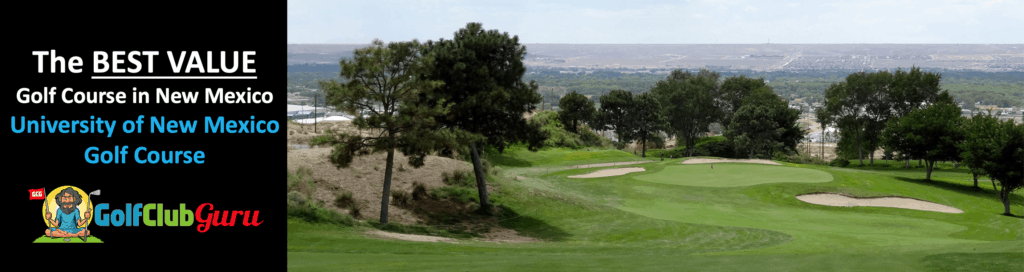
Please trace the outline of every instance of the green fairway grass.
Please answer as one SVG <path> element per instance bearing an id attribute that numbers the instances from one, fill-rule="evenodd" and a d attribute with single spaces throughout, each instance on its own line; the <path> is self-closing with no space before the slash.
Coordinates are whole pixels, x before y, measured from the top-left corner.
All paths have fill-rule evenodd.
<path id="1" fill-rule="evenodd" d="M 836 168 L 826 166 L 789 164 L 781 166 L 736 163 L 708 165 L 679 165 L 682 158 L 635 165 L 647 171 L 623 176 L 574 180 L 566 177 L 615 167 L 562 170 L 580 158 L 580 164 L 636 160 L 627 152 L 551 149 L 535 153 L 513 153 L 524 167 L 507 164 L 491 184 L 500 188 L 491 199 L 513 213 L 498 219 L 501 225 L 544 242 L 515 244 L 459 239 L 454 243 L 432 243 L 377 239 L 364 233 L 374 228 L 315 224 L 289 218 L 287 239 L 288 269 L 298 271 L 346 270 L 365 271 L 415 270 L 420 271 L 786 271 L 1023 271 L 1024 243 L 1024 193 L 1018 191 L 1011 196 L 1011 210 L 1017 217 L 1002 216 L 1003 206 L 985 177 L 977 189 L 966 170 L 941 167 L 932 174 L 932 181 L 923 181 L 924 169 L 880 166 Z M 819 192 L 832 192 L 861 197 L 894 196 L 909 197 L 955 207 L 965 212 L 957 214 L 879 207 L 836 207 L 811 204 L 797 200 L 794 196 Z"/>
<path id="2" fill-rule="evenodd" d="M 65 237 L 71 240 L 69 241 L 64 241 L 65 238 L 52 238 L 45 235 L 41 237 L 36 239 L 33 243 L 104 243 L 99 239 L 92 236 L 88 237 L 88 241 L 84 241 L 79 237 Z"/>
<path id="3" fill-rule="evenodd" d="M 832 181 L 832 175 L 818 170 L 767 165 L 740 163 L 720 163 L 712 166 L 708 164 L 686 165 L 674 165 L 666 167 L 660 171 L 641 175 L 635 175 L 635 179 L 644 181 L 669 184 L 691 186 L 718 187 L 728 187 L 747 186 L 768 183 L 818 183 Z"/>

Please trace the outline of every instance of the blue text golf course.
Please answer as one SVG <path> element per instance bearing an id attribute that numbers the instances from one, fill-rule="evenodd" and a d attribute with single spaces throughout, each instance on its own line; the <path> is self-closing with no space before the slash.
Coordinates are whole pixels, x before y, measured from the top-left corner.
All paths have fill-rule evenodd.
<path id="1" fill-rule="evenodd" d="M 968 172 L 942 164 L 932 175 L 932 181 L 924 181 L 924 169 L 874 166 L 837 168 L 819 165 L 722 163 L 682 165 L 682 158 L 633 165 L 568 170 L 570 163 L 557 158 L 586 158 L 578 164 L 639 160 L 633 154 L 614 150 L 585 151 L 562 149 L 549 149 L 534 153 L 516 149 L 488 159 L 503 167 L 490 183 L 499 188 L 491 200 L 519 215 L 501 219 L 501 226 L 544 242 L 511 244 L 459 239 L 453 244 L 375 239 L 363 234 L 372 227 L 316 224 L 292 218 L 288 222 L 288 270 L 305 271 L 341 270 L 350 271 L 649 271 L 656 270 L 679 271 L 1024 271 L 1024 194 L 1018 192 L 1011 196 L 1011 210 L 1017 217 L 1002 216 L 1003 208 L 987 179 L 976 189 Z M 838 207 L 809 204 L 796 199 L 799 194 L 829 192 L 861 197 L 892 196 L 909 197 L 954 207 L 964 211 L 960 214 L 881 207 Z M 645 171 L 620 176 L 582 179 L 567 177 L 621 167 L 642 167 Z"/>

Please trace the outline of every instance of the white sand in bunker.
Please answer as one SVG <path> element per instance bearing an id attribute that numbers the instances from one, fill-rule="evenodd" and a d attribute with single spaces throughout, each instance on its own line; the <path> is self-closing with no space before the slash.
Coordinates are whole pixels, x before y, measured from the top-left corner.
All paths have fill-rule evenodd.
<path id="1" fill-rule="evenodd" d="M 693 158 L 681 162 L 681 164 L 696 164 L 719 163 L 752 163 L 774 165 L 782 165 L 780 164 L 769 160 L 759 159 L 721 159 L 699 158 Z"/>
<path id="2" fill-rule="evenodd" d="M 636 167 L 631 167 L 629 168 L 625 168 L 605 169 L 582 175 L 567 176 L 570 178 L 594 178 L 616 176 L 624 175 L 626 174 L 636 172 L 642 172 L 646 170 L 644 168 Z"/>
<path id="3" fill-rule="evenodd" d="M 886 207 L 950 213 L 964 213 L 959 209 L 944 205 L 915 199 L 900 197 L 857 198 L 850 197 L 838 194 L 806 194 L 795 197 L 804 202 L 821 205 L 847 207 L 859 206 Z"/>
<path id="4" fill-rule="evenodd" d="M 654 162 L 652 161 L 633 161 L 629 162 L 619 162 L 605 163 L 589 164 L 573 166 L 571 168 L 579 169 L 580 168 L 594 168 L 599 167 L 616 166 L 627 165 Z"/>

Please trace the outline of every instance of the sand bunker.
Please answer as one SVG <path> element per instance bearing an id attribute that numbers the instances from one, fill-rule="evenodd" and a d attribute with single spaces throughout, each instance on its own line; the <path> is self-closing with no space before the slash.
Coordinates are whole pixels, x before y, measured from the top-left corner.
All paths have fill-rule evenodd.
<path id="1" fill-rule="evenodd" d="M 576 175 L 567 177 L 570 178 L 596 178 L 603 177 L 618 176 L 623 175 L 634 172 L 642 172 L 646 170 L 644 168 L 636 167 L 632 167 L 626 168 L 605 169 L 582 175 Z"/>
<path id="2" fill-rule="evenodd" d="M 633 161 L 629 162 L 622 162 L 602 163 L 592 164 L 578 165 L 570 167 L 571 168 L 575 169 L 584 168 L 592 168 L 601 167 L 614 166 L 629 165 L 636 164 L 654 162 L 652 161 Z"/>
<path id="3" fill-rule="evenodd" d="M 754 163 L 761 164 L 778 165 L 782 165 L 780 164 L 769 160 L 759 159 L 720 159 L 698 158 L 694 158 L 681 162 L 681 164 L 694 164 L 717 163 Z"/>
<path id="4" fill-rule="evenodd" d="M 395 233 L 376 230 L 367 233 L 370 234 L 382 237 L 395 239 L 408 241 L 425 242 L 436 242 L 440 241 L 454 243 L 454 240 L 450 238 L 423 235 L 405 234 Z"/>
<path id="5" fill-rule="evenodd" d="M 859 198 L 850 197 L 838 194 L 823 193 L 821 194 L 806 194 L 795 197 L 804 202 L 821 205 L 846 207 L 861 206 L 886 207 L 950 213 L 964 213 L 959 209 L 944 205 L 915 199 L 900 197 Z"/>

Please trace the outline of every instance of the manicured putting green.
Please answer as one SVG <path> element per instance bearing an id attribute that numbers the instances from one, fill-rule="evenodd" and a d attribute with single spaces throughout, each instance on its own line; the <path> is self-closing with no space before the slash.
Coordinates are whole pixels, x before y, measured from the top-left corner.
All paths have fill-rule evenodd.
<path id="1" fill-rule="evenodd" d="M 690 186 L 717 187 L 734 187 L 747 186 L 768 183 L 818 183 L 832 181 L 832 176 L 825 172 L 809 169 L 790 167 L 740 163 L 723 163 L 719 164 L 673 165 L 652 173 L 635 176 L 635 179 L 651 182 Z"/>
<path id="2" fill-rule="evenodd" d="M 33 243 L 103 243 L 101 240 L 93 236 L 89 236 L 88 241 L 84 241 L 79 237 L 58 237 L 52 238 L 45 235 L 41 237 L 36 239 Z M 69 241 L 64 241 L 65 238 L 69 239 Z"/>

